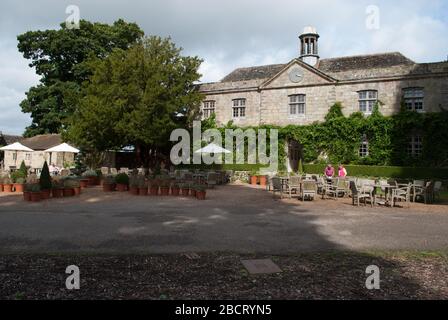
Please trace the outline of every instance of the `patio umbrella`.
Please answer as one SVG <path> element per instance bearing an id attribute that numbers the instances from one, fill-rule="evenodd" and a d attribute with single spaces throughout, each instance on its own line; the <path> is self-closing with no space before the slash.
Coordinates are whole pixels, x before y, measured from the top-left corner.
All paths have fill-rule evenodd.
<path id="1" fill-rule="evenodd" d="M 65 157 L 65 153 L 78 153 L 81 151 L 78 149 L 73 147 L 66 143 L 63 143 L 61 144 L 45 150 L 44 152 L 52 153 L 53 152 L 62 152 L 63 156 L 63 162 L 64 164 Z M 50 163 L 51 161 L 51 154 L 50 156 Z"/>
<path id="2" fill-rule="evenodd" d="M 231 153 L 230 151 L 219 146 L 213 143 L 210 144 L 202 148 L 195 151 L 195 153 L 215 153 L 213 154 L 227 153 L 225 154 Z"/>
<path id="3" fill-rule="evenodd" d="M 15 164 L 17 167 L 17 155 L 18 151 L 32 152 L 35 151 L 23 145 L 19 142 L 16 142 L 14 143 L 0 148 L 0 150 L 5 151 L 16 151 Z"/>

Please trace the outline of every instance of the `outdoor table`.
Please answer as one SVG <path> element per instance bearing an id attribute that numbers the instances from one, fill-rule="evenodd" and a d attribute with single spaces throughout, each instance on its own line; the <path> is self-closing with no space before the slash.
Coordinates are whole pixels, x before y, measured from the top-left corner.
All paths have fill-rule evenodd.
<path id="1" fill-rule="evenodd" d="M 392 197 L 392 190 L 397 188 L 399 187 L 397 185 L 385 184 L 374 183 L 376 184 L 364 184 L 361 188 L 365 186 L 368 186 L 376 188 L 385 188 L 385 200 L 384 205 L 389 206 L 391 197 Z M 379 204 L 383 204 L 382 202 Z"/>

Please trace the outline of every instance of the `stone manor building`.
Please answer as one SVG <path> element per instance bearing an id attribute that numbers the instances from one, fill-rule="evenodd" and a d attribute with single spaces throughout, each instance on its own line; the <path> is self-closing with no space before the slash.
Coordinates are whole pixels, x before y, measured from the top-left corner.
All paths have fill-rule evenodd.
<path id="1" fill-rule="evenodd" d="M 283 126 L 292 124 L 303 125 L 323 120 L 329 109 L 336 102 L 341 102 L 345 116 L 358 111 L 370 115 L 375 104 L 380 102 L 380 112 L 385 115 L 391 115 L 399 111 L 403 103 L 407 109 L 419 112 L 440 112 L 443 108 L 448 109 L 448 62 L 416 63 L 398 52 L 320 59 L 318 43 L 319 36 L 314 27 L 306 27 L 300 37 L 300 48 L 298 57 L 285 64 L 280 64 L 239 68 L 227 75 L 220 82 L 200 84 L 200 91 L 206 96 L 202 108 L 203 119 L 214 113 L 219 124 L 225 124 L 231 120 L 238 126 L 269 124 Z M 415 145 L 416 153 L 421 143 L 418 136 L 410 138 Z"/>

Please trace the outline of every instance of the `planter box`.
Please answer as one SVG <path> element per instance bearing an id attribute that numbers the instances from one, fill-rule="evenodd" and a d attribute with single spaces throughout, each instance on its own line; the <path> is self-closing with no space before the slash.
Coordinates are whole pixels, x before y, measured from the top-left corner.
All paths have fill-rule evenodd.
<path id="1" fill-rule="evenodd" d="M 4 184 L 3 187 L 4 192 L 8 192 L 8 193 L 13 191 L 13 185 L 11 184 Z"/>
<path id="2" fill-rule="evenodd" d="M 147 196 L 148 194 L 148 188 L 144 187 L 145 188 L 139 188 L 138 190 L 138 194 L 142 196 Z"/>
<path id="3" fill-rule="evenodd" d="M 155 196 L 159 195 L 158 194 L 158 192 L 159 188 L 157 187 L 153 187 L 155 186 L 151 187 L 150 186 L 149 192 L 150 190 L 150 195 Z"/>
<path id="4" fill-rule="evenodd" d="M 49 199 L 51 194 L 51 191 L 49 190 L 41 190 L 41 199 L 44 200 Z"/>
<path id="5" fill-rule="evenodd" d="M 22 193 L 24 189 L 24 185 L 22 184 L 16 184 L 12 185 L 14 186 L 15 193 L 16 192 Z"/>
<path id="6" fill-rule="evenodd" d="M 192 189 L 190 191 L 190 195 L 194 197 L 196 197 L 196 190 Z"/>
<path id="7" fill-rule="evenodd" d="M 89 180 L 87 179 L 81 179 L 80 182 L 80 187 L 83 188 L 87 188 L 89 183 Z"/>
<path id="8" fill-rule="evenodd" d="M 103 183 L 102 188 L 103 186 L 103 191 L 106 192 L 111 192 L 115 190 L 115 184 L 107 184 Z"/>
<path id="9" fill-rule="evenodd" d="M 267 182 L 267 177 L 265 176 L 259 176 L 259 180 L 260 186 L 266 186 Z"/>
<path id="10" fill-rule="evenodd" d="M 130 187 L 129 188 L 129 192 L 133 195 L 138 195 L 139 193 L 139 188 L 137 187 L 132 186 Z"/>
<path id="11" fill-rule="evenodd" d="M 171 195 L 174 196 L 179 196 L 180 192 L 180 188 L 171 188 Z"/>
<path id="12" fill-rule="evenodd" d="M 74 196 L 75 193 L 73 188 L 64 188 L 63 191 L 63 196 L 65 197 L 69 197 Z"/>
<path id="13" fill-rule="evenodd" d="M 164 196 L 168 196 L 169 194 L 169 192 L 170 188 L 168 187 L 161 187 L 160 190 L 161 195 Z"/>
<path id="14" fill-rule="evenodd" d="M 196 194 L 196 198 L 199 200 L 205 200 L 206 195 L 206 191 L 197 191 Z"/>
<path id="15" fill-rule="evenodd" d="M 255 185 L 256 185 L 258 181 L 258 177 L 256 176 L 251 176 L 250 179 L 250 184 Z"/>
<path id="16" fill-rule="evenodd" d="M 188 196 L 190 191 L 190 189 L 188 188 L 182 188 L 181 191 L 182 196 Z"/>
<path id="17" fill-rule="evenodd" d="M 32 192 L 30 196 L 30 200 L 33 202 L 37 202 L 41 201 L 41 192 Z"/>
<path id="18" fill-rule="evenodd" d="M 116 190 L 120 192 L 124 192 L 127 191 L 128 187 L 127 184 L 116 184 Z"/>
<path id="19" fill-rule="evenodd" d="M 0 184 L 0 192 L 3 192 L 3 184 Z"/>
<path id="20" fill-rule="evenodd" d="M 74 188 L 73 188 L 75 196 L 76 196 L 81 194 L 81 188 L 80 187 L 76 187 Z"/>
<path id="21" fill-rule="evenodd" d="M 63 189 L 52 189 L 52 197 L 55 198 L 59 198 L 63 197 Z"/>
<path id="22" fill-rule="evenodd" d="M 31 192 L 24 191 L 23 194 L 24 201 L 31 201 Z"/>

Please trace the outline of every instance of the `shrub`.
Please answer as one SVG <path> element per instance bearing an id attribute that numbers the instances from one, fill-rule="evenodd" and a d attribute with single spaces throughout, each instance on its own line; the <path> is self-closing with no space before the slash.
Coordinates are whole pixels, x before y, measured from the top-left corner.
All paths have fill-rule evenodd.
<path id="1" fill-rule="evenodd" d="M 69 188 L 67 189 L 76 188 L 80 187 L 80 184 L 78 180 L 77 179 L 69 178 L 63 181 L 64 188 Z"/>
<path id="2" fill-rule="evenodd" d="M 35 192 L 33 193 L 40 192 L 42 190 L 40 185 L 38 184 L 33 184 L 29 186 L 29 192 Z"/>
<path id="3" fill-rule="evenodd" d="M 107 175 L 105 176 L 104 176 L 103 180 L 103 184 L 106 184 L 110 185 L 115 183 L 116 177 L 113 175 Z"/>
<path id="4" fill-rule="evenodd" d="M 64 187 L 64 181 L 56 179 L 52 181 L 52 189 L 63 189 Z"/>
<path id="5" fill-rule="evenodd" d="M 11 173 L 11 179 L 13 183 L 18 183 L 17 180 L 20 179 L 25 178 L 24 174 L 20 171 L 18 170 Z"/>
<path id="6" fill-rule="evenodd" d="M 52 188 L 52 182 L 47 162 L 45 161 L 43 166 L 39 181 L 39 184 L 42 190 L 48 190 Z"/>
<path id="7" fill-rule="evenodd" d="M 26 180 L 25 178 L 19 177 L 21 178 L 17 178 L 15 182 L 17 184 L 25 184 Z"/>
<path id="8" fill-rule="evenodd" d="M 26 178 L 28 175 L 28 170 L 26 166 L 24 161 L 22 160 L 20 167 L 18 171 L 22 173 L 23 176 L 21 177 Z"/>
<path id="9" fill-rule="evenodd" d="M 125 173 L 118 173 L 115 178 L 115 182 L 118 184 L 129 184 L 129 176 Z"/>
<path id="10" fill-rule="evenodd" d="M 197 191 L 205 191 L 206 189 L 206 187 L 207 186 L 198 184 L 194 186 L 193 189 Z"/>
<path id="11" fill-rule="evenodd" d="M 85 171 L 82 175 L 84 177 L 97 177 L 98 175 L 98 173 L 94 170 L 89 170 Z"/>

